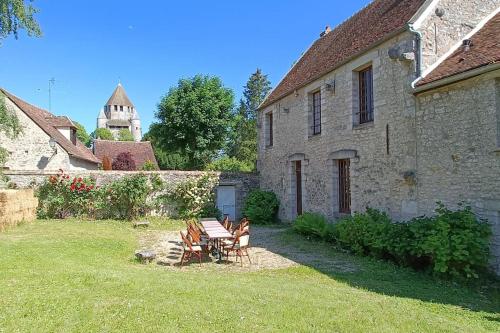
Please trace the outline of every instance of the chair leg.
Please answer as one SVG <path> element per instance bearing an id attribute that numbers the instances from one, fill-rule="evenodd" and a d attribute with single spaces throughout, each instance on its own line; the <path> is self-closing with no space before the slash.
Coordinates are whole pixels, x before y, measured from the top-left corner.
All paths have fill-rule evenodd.
<path id="1" fill-rule="evenodd" d="M 250 257 L 248 253 L 247 249 L 245 249 L 246 257 L 247 255 L 250 264 L 252 264 Z"/>
<path id="2" fill-rule="evenodd" d="M 180 266 L 182 267 L 183 265 L 184 260 L 186 253 L 186 251 L 184 251 L 182 255 L 181 260 Z"/>

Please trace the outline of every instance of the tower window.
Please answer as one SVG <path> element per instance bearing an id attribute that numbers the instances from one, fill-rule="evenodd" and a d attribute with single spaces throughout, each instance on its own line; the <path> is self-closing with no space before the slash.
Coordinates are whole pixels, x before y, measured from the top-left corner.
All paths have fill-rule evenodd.
<path id="1" fill-rule="evenodd" d="M 123 111 L 123 106 L 120 106 L 120 111 Z"/>
<path id="2" fill-rule="evenodd" d="M 118 109 L 117 105 L 114 105 L 114 110 L 117 111 Z"/>

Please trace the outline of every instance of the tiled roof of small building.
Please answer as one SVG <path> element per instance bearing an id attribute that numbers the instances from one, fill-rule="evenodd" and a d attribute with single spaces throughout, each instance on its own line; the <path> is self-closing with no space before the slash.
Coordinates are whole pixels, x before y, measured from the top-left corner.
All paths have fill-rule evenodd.
<path id="1" fill-rule="evenodd" d="M 52 126 L 57 127 L 69 127 L 76 128 L 75 124 L 69 118 L 65 116 L 55 116 L 53 117 L 46 117 L 45 119 L 50 122 Z"/>
<path id="2" fill-rule="evenodd" d="M 116 158 L 119 153 L 126 152 L 130 152 L 138 169 L 142 167 L 145 162 L 150 161 L 158 168 L 158 166 L 151 143 L 148 141 L 139 142 L 127 141 L 96 140 L 94 141 L 94 153 L 101 161 L 106 156 L 112 160 Z"/>
<path id="3" fill-rule="evenodd" d="M 95 163 L 99 163 L 99 161 L 85 145 L 78 140 L 76 141 L 76 145 L 74 144 L 61 133 L 57 128 L 63 121 L 68 125 L 68 121 L 73 124 L 69 118 L 65 117 L 67 119 L 62 121 L 63 117 L 59 117 L 56 116 L 47 111 L 32 105 L 13 95 L 5 90 L 0 88 L 0 91 L 8 98 L 49 136 L 55 140 L 70 156 L 80 159 Z"/>
<path id="4" fill-rule="evenodd" d="M 478 31 L 470 39 L 472 43 L 467 51 L 466 46 L 461 46 L 441 63 L 424 78 L 417 83 L 418 87 L 432 82 L 459 74 L 488 65 L 500 62 L 500 12 L 493 17 Z"/>
<path id="5" fill-rule="evenodd" d="M 382 40 L 404 29 L 409 21 L 418 11 L 426 0 L 375 0 L 330 32 L 316 40 L 265 100 L 261 106 L 263 108 L 292 93 L 296 90 L 332 71 L 353 57 L 366 51 Z"/>
<path id="6" fill-rule="evenodd" d="M 131 102 L 126 93 L 122 85 L 118 83 L 118 85 L 109 99 L 106 104 L 107 105 L 114 105 L 127 106 L 134 107 L 133 103 Z"/>

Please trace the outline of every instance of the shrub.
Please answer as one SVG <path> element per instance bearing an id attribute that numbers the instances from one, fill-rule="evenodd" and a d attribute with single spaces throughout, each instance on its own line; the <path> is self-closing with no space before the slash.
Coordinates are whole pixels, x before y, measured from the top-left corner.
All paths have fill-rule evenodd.
<path id="1" fill-rule="evenodd" d="M 113 162 L 112 165 L 112 169 L 115 170 L 132 171 L 136 170 L 136 165 L 131 153 L 129 152 L 123 152 L 119 154 L 118 154 L 116 158 Z"/>
<path id="2" fill-rule="evenodd" d="M 190 178 L 183 181 L 178 184 L 173 188 L 169 190 L 169 193 L 164 197 L 168 201 L 174 202 L 177 207 L 179 217 L 184 218 L 199 218 L 202 212 L 208 210 L 208 206 L 215 206 L 215 196 L 214 189 L 218 182 L 218 178 L 211 173 L 199 178 Z"/>
<path id="3" fill-rule="evenodd" d="M 96 198 L 100 196 L 101 192 L 100 188 L 96 186 L 93 178 L 71 177 L 60 170 L 58 174 L 47 178 L 37 189 L 37 196 L 39 200 L 39 205 L 37 211 L 38 218 L 65 218 L 71 216 L 88 216 L 93 217 L 96 211 Z"/>
<path id="4" fill-rule="evenodd" d="M 306 212 L 296 218 L 293 224 L 293 229 L 297 232 L 304 235 L 318 237 L 323 239 L 327 239 L 331 230 L 328 226 L 329 224 L 326 218 L 322 214 Z"/>
<path id="5" fill-rule="evenodd" d="M 268 224 L 273 223 L 277 221 L 277 216 L 279 205 L 279 200 L 273 192 L 259 190 L 251 191 L 245 201 L 243 209 L 243 215 L 247 218 L 254 223 L 259 224 Z"/>
<path id="6" fill-rule="evenodd" d="M 134 138 L 130 130 L 128 129 L 122 129 L 118 131 L 118 140 L 121 141 L 134 141 Z"/>
<path id="7" fill-rule="evenodd" d="M 234 157 L 224 157 L 210 163 L 206 166 L 206 170 L 215 171 L 241 172 L 251 172 L 254 170 L 254 166 L 250 163 L 238 160 Z"/>
<path id="8" fill-rule="evenodd" d="M 114 137 L 111 131 L 107 128 L 97 128 L 91 135 L 91 136 L 97 139 L 106 140 L 114 140 Z"/>
<path id="9" fill-rule="evenodd" d="M 37 213 L 39 218 L 62 218 L 83 216 L 94 218 L 133 219 L 139 215 L 148 213 L 154 202 L 150 197 L 162 189 L 161 179 L 156 174 L 149 177 L 143 174 L 128 176 L 101 187 L 95 186 L 95 182 L 92 178 L 72 177 L 61 171 L 57 175 L 48 177 L 37 191 L 39 202 Z"/>
<path id="10" fill-rule="evenodd" d="M 104 211 L 103 217 L 110 218 L 126 219 L 131 220 L 140 215 L 145 215 L 148 208 L 147 201 L 148 197 L 152 191 L 151 185 L 147 176 L 143 174 L 139 174 L 135 175 L 127 176 L 115 181 L 107 186 L 106 193 L 106 201 L 103 203 L 109 207 Z"/>
<path id="11" fill-rule="evenodd" d="M 366 213 L 355 213 L 354 216 L 341 219 L 336 225 L 335 230 L 335 235 L 338 242 L 341 246 L 348 248 L 357 254 L 365 255 L 369 255 L 377 257 L 387 257 L 390 244 L 390 240 L 387 236 L 392 225 L 392 222 L 386 214 L 373 209 L 368 208 Z"/>
<path id="12" fill-rule="evenodd" d="M 103 170 L 108 171 L 112 170 L 112 164 L 110 158 L 108 156 L 104 156 L 103 160 L 102 161 L 102 166 Z"/>
<path id="13" fill-rule="evenodd" d="M 148 160 L 143 164 L 142 169 L 144 171 L 152 171 L 157 170 L 157 168 L 155 164 L 152 161 Z"/>
<path id="14" fill-rule="evenodd" d="M 222 212 L 215 206 L 213 202 L 210 202 L 204 206 L 201 211 L 199 215 L 200 218 L 203 218 L 214 217 L 221 221 L 222 217 Z"/>
<path id="15" fill-rule="evenodd" d="M 484 221 L 478 220 L 469 206 L 453 212 L 438 203 L 435 216 L 415 218 L 406 223 L 392 223 L 386 214 L 373 209 L 367 209 L 366 213 L 357 213 L 353 216 L 342 219 L 335 225 L 334 230 L 335 239 L 341 246 L 350 250 L 357 254 L 389 259 L 399 264 L 419 269 L 429 270 L 438 275 L 456 278 L 478 278 L 478 273 L 487 269 L 489 254 L 489 239 L 491 235 L 491 226 Z"/>
<path id="16" fill-rule="evenodd" d="M 480 271 L 487 269 L 489 256 L 489 239 L 491 235 L 491 226 L 484 221 L 477 219 L 469 206 L 456 211 L 451 211 L 439 203 L 436 211 L 437 215 L 430 219 L 417 219 L 410 223 L 409 227 L 413 242 L 410 248 L 411 255 L 419 257 L 426 257 L 430 259 L 431 268 L 434 273 L 441 275 L 446 275 L 454 277 L 477 278 Z"/>

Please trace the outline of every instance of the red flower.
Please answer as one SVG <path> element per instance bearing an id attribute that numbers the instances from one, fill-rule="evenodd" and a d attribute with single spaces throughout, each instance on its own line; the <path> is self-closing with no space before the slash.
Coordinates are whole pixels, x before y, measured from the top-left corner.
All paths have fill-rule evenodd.
<path id="1" fill-rule="evenodd" d="M 78 179 L 78 182 L 82 182 L 83 180 L 80 176 Z"/>
<path id="2" fill-rule="evenodd" d="M 74 191 L 76 187 L 73 183 L 70 187 L 71 191 Z"/>

